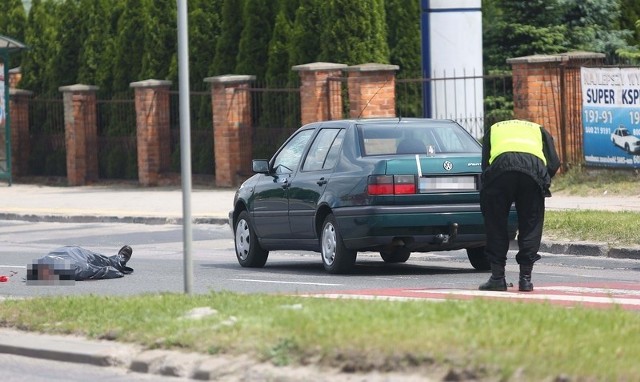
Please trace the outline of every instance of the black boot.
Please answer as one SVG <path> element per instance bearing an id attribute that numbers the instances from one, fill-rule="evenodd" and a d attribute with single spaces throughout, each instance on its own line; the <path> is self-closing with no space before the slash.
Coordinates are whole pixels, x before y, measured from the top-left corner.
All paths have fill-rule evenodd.
<path id="1" fill-rule="evenodd" d="M 533 285 L 531 282 L 531 277 L 533 266 L 533 264 L 520 264 L 519 285 L 519 291 L 528 292 L 534 291 Z"/>
<path id="2" fill-rule="evenodd" d="M 130 260 L 132 253 L 132 248 L 130 247 L 131 246 L 125 245 L 119 250 L 118 255 L 122 256 L 123 260 L 123 264 L 125 264 Z"/>
<path id="3" fill-rule="evenodd" d="M 507 291 L 507 285 L 505 277 L 505 270 L 504 266 L 494 265 L 496 264 L 491 264 L 492 275 L 487 282 L 480 285 L 478 290 L 493 291 Z"/>

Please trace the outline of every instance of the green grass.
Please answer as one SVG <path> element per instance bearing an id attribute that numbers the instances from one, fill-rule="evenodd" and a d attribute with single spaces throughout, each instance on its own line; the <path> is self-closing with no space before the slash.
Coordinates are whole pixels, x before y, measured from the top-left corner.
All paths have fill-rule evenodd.
<path id="1" fill-rule="evenodd" d="M 614 246 L 640 245 L 640 237 L 637 233 L 637 223 L 640 219 L 640 213 L 587 210 L 577 210 L 575 211 L 546 211 L 545 216 L 544 234 L 547 238 L 560 240 L 602 242 Z M 638 197 L 640 193 L 640 177 L 636 171 L 588 170 L 581 167 L 575 167 L 557 176 L 552 181 L 552 194 L 557 195 L 600 196 L 606 195 L 610 197 Z"/>
<path id="2" fill-rule="evenodd" d="M 640 245 L 640 237 L 637 232 L 640 219 L 640 213 L 624 211 L 620 212 L 585 210 L 577 210 L 573 211 L 545 211 L 544 234 L 546 238 L 564 241 L 585 241 L 605 243 L 617 247 Z"/>
<path id="3" fill-rule="evenodd" d="M 401 370 L 408 368 L 456 367 L 471 371 L 477 376 L 509 379 L 516 373 L 531 381 L 565 375 L 592 380 L 632 380 L 640 374 L 637 356 L 640 352 L 640 315 L 615 308 L 609 309 L 564 308 L 541 303 L 524 303 L 474 300 L 437 303 L 422 301 L 397 302 L 385 301 L 335 300 L 274 295 L 246 295 L 223 292 L 194 296 L 163 294 L 131 297 L 81 296 L 4 301 L 0 314 L 0 325 L 50 333 L 85 335 L 89 337 L 138 343 L 150 348 L 180 349 L 213 354 L 250 354 L 258 359 L 279 365 L 316 363 L 354 371 Z M 209 307 L 216 310 L 216 314 L 197 320 L 184 318 L 187 312 L 196 307 Z"/>
<path id="4" fill-rule="evenodd" d="M 636 196 L 640 195 L 640 176 L 637 171 L 624 170 L 598 170 L 592 169 L 588 170 L 582 167 L 577 166 L 572 168 L 565 172 L 558 175 L 552 179 L 552 185 L 551 189 L 552 193 L 580 196 L 600 196 L 604 195 L 615 196 Z"/>

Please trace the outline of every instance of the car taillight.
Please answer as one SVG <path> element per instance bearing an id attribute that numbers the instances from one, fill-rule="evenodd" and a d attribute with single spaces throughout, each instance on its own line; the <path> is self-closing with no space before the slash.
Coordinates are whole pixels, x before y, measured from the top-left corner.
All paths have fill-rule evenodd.
<path id="1" fill-rule="evenodd" d="M 416 190 L 415 177 L 412 175 L 395 175 L 394 178 L 394 194 L 415 194 Z"/>
<path id="2" fill-rule="evenodd" d="M 368 195 L 382 195 L 415 194 L 416 192 L 415 175 L 373 175 L 368 177 Z"/>

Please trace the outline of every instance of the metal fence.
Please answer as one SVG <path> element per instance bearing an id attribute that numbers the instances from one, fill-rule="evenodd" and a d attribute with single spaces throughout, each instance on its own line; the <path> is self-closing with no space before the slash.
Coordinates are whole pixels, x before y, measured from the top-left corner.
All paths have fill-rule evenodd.
<path id="1" fill-rule="evenodd" d="M 402 78 L 396 80 L 396 115 L 404 117 L 422 117 L 424 113 L 423 95 L 425 86 L 431 83 L 431 95 L 440 101 L 432 103 L 434 116 L 455 119 L 477 138 L 481 137 L 485 128 L 495 122 L 512 117 L 514 108 L 512 78 L 510 74 L 502 75 L 464 76 L 449 78 Z M 135 101 L 132 91 L 114 95 L 102 95 L 97 103 L 99 177 L 106 179 L 137 179 L 137 155 Z M 256 84 L 247 89 L 252 105 L 252 146 L 241 150 L 251 150 L 253 158 L 270 158 L 289 135 L 301 126 L 300 94 L 299 85 L 295 80 L 280 86 L 271 86 Z M 66 159 L 63 104 L 61 96 L 53 98 L 34 98 L 29 106 L 30 116 L 31 151 L 29 169 L 31 175 L 66 176 Z M 192 170 L 194 174 L 214 174 L 215 168 L 213 120 L 210 89 L 203 88 L 190 91 L 191 116 Z M 180 148 L 179 99 L 178 90 L 170 91 L 171 172 L 180 173 Z M 349 104 L 345 77 L 328 79 L 329 91 L 327 95 L 330 110 L 338 109 L 336 117 L 348 118 Z M 582 145 L 579 121 L 567 120 L 557 122 L 565 130 L 561 132 L 575 146 Z M 483 95 L 480 106 L 465 104 L 470 97 L 474 99 L 481 90 Z M 579 86 L 579 78 L 565 82 L 564 86 L 569 87 Z M 559 117 L 562 113 L 541 109 L 541 113 L 552 114 Z M 568 109 L 579 106 L 567 105 Z"/>
<path id="2" fill-rule="evenodd" d="M 102 96 L 96 100 L 96 112 L 98 157 L 98 176 L 102 179 L 138 179 L 137 158 L 136 116 L 135 103 L 132 92 L 123 92 L 118 94 Z"/>
<path id="3" fill-rule="evenodd" d="M 270 158 L 289 135 L 301 126 L 300 94 L 299 85 L 294 79 L 287 83 L 282 85 L 274 85 L 258 84 L 247 89 L 251 97 L 253 129 L 253 141 L 251 149 L 255 158 Z"/>
<path id="4" fill-rule="evenodd" d="M 28 174 L 38 176 L 66 176 L 66 159 L 65 136 L 64 109 L 62 95 L 52 97 L 35 97 L 31 99 L 29 104 L 30 138 L 30 151 L 28 167 Z"/>

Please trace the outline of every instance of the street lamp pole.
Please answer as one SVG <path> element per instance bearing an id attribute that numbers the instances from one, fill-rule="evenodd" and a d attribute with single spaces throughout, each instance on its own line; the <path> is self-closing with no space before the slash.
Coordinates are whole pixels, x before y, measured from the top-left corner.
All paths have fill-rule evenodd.
<path id="1" fill-rule="evenodd" d="M 191 295 L 193 287 L 193 267 L 191 251 L 192 243 L 191 193 L 192 180 L 191 177 L 191 153 L 190 130 L 189 75 L 188 40 L 187 0 L 177 0 L 178 14 L 177 24 L 178 28 L 178 53 L 179 75 L 179 94 L 180 128 L 181 173 L 183 201 L 183 228 L 184 292 Z"/>

